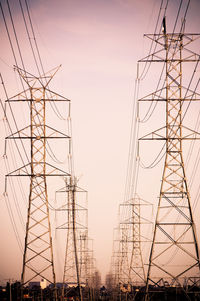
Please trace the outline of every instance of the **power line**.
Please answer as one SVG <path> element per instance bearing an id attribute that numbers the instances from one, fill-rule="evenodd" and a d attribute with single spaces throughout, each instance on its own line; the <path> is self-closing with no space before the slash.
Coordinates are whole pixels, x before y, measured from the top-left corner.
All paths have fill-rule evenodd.
<path id="1" fill-rule="evenodd" d="M 39 49 L 36 38 L 33 25 L 31 18 L 30 11 L 27 0 L 25 0 L 26 7 L 29 21 L 30 23 L 31 29 L 33 36 L 33 38 L 36 49 L 37 54 L 39 61 L 43 74 L 45 74 L 45 73 L 41 57 Z M 50 103 L 51 106 L 53 110 L 57 117 L 61 120 L 65 120 L 65 119 L 59 111 L 55 103 Z M 25 23 L 26 25 L 26 21 L 24 18 Z M 35 54 L 34 57 L 35 59 Z M 29 40 L 30 42 L 30 39 Z M 33 51 L 34 53 L 34 50 Z"/>

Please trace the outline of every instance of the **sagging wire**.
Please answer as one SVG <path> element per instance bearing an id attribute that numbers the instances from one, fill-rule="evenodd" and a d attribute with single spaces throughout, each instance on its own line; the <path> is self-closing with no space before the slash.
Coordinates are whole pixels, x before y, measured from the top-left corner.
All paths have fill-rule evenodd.
<path id="1" fill-rule="evenodd" d="M 19 233 L 17 229 L 16 223 L 15 221 L 14 214 L 13 214 L 11 206 L 7 196 L 7 193 L 4 193 L 4 198 L 8 212 L 12 226 L 14 234 L 15 235 L 18 246 L 22 254 L 23 254 L 23 248 Z"/>
<path id="2" fill-rule="evenodd" d="M 165 155 L 165 151 L 164 153 L 161 157 L 162 152 L 164 149 L 165 147 L 166 149 L 166 142 L 165 142 L 162 147 L 158 154 L 154 160 L 151 164 L 147 166 L 141 162 L 141 159 L 140 162 L 140 166 L 144 169 L 151 169 L 157 166 L 161 161 Z"/>
<path id="3" fill-rule="evenodd" d="M 161 157 L 157 163 L 155 163 L 158 158 L 160 155 L 162 151 L 165 146 L 164 144 L 163 147 L 156 158 L 149 166 L 145 166 L 144 164 L 141 164 L 142 167 L 147 169 L 152 168 L 153 168 L 161 161 L 164 156 Z M 175 22 L 172 35 L 174 34 L 177 23 L 181 8 L 182 4 L 182 0 L 181 0 L 178 11 Z M 149 112 L 151 108 L 152 102 L 149 108 L 149 109 L 145 115 L 145 117 L 140 121 L 141 123 L 144 122 L 148 121 L 149 119 L 152 115 L 155 109 L 156 105 L 154 107 L 149 117 L 145 121 L 145 119 Z M 184 22 L 188 9 L 190 1 L 190 0 L 188 2 L 188 4 L 185 13 L 184 18 L 182 22 L 181 29 L 182 30 Z M 157 87 L 157 89 L 158 89 L 164 70 L 165 65 L 163 65 L 163 68 L 160 77 Z M 175 55 L 176 49 L 175 47 L 174 51 L 173 56 Z M 161 90 L 162 91 L 164 84 Z M 170 69 L 170 66 L 169 67 Z M 157 105 L 157 102 L 156 103 Z"/>
<path id="4" fill-rule="evenodd" d="M 143 80 L 146 76 L 148 72 L 151 65 L 151 61 L 149 64 L 147 70 L 145 70 L 148 63 L 149 62 L 146 62 L 143 70 L 139 78 L 141 80 Z M 162 0 L 160 6 L 158 15 L 155 28 L 154 33 L 154 34 L 156 33 L 160 18 L 162 8 L 163 4 L 163 0 Z M 154 41 L 152 40 L 149 51 L 148 56 L 149 56 L 152 50 Z M 169 0 L 167 0 L 165 8 L 164 15 L 165 16 L 168 5 Z M 157 45 L 157 43 L 154 48 L 154 52 L 156 51 Z M 160 33 L 162 29 L 162 24 L 159 31 L 159 33 Z"/>
<path id="5" fill-rule="evenodd" d="M 135 107 L 136 99 L 138 99 L 139 83 L 139 76 L 138 76 L 135 83 L 134 101 L 132 117 L 131 128 L 131 136 L 129 144 L 129 149 L 128 164 L 126 180 L 125 191 L 125 200 L 130 197 L 128 196 L 134 195 L 134 191 L 137 191 L 137 186 L 139 167 L 139 154 L 137 154 L 136 161 L 134 161 L 134 159 L 136 155 L 136 138 L 138 139 L 139 121 L 140 123 L 139 116 L 139 108 L 138 106 L 137 112 L 137 116 L 135 119 L 136 113 L 136 109 Z M 143 75 L 145 68 L 144 69 L 142 75 Z M 127 216 L 127 213 L 124 214 Z"/>
<path id="6" fill-rule="evenodd" d="M 20 47 L 13 19 L 12 14 L 9 3 L 9 1 L 7 0 L 8 10 L 9 8 L 9 13 L 11 20 L 12 25 L 16 41 L 22 64 L 23 68 L 25 69 L 25 68 L 24 64 Z M 5 25 L 7 33 L 10 43 L 16 66 L 18 67 L 17 59 L 15 53 L 14 49 L 9 32 L 9 30 L 6 21 L 2 5 L 0 2 L 1 8 L 1 9 Z M 38 53 L 39 60 L 43 70 L 43 67 L 39 51 L 35 37 L 32 24 L 30 19 L 30 21 L 36 46 Z M 26 22 L 24 13 L 23 8 L 20 1 L 21 10 L 23 15 L 23 17 L 25 24 L 27 32 L 29 38 L 29 42 L 31 41 L 30 36 L 28 30 L 27 24 Z M 19 131 L 17 127 L 16 121 L 14 115 L 14 114 L 10 105 L 10 102 L 9 105 L 14 122 L 17 129 L 17 131 Z M 22 81 L 22 79 L 20 76 L 20 80 L 23 87 L 24 92 L 25 90 L 24 85 Z M 35 59 L 36 57 L 34 53 L 33 47 L 31 47 L 34 57 Z M 24 151 L 27 158 L 28 159 L 24 146 L 23 147 Z M 29 13 L 28 9 L 28 5 L 27 8 L 28 13 Z M 8 100 L 8 96 L 6 94 L 7 98 Z M 53 154 L 52 156 L 52 160 L 53 158 Z M 55 156 L 54 154 L 54 158 L 55 160 Z M 23 144 L 22 140 L 21 143 Z M 41 72 L 39 71 L 38 71 L 39 73 Z M 30 13 L 29 16 L 30 17 Z"/>
<path id="7" fill-rule="evenodd" d="M 131 183 L 131 175 L 133 168 L 134 164 L 135 152 L 136 138 L 138 134 L 138 124 L 139 120 L 138 109 L 138 105 L 136 101 L 139 91 L 139 81 L 137 78 L 135 82 L 134 97 L 132 112 L 131 129 L 129 144 L 129 150 L 127 167 L 127 171 L 125 184 L 125 188 L 124 201 L 125 201 L 129 198 L 129 194 Z"/>
<path id="8" fill-rule="evenodd" d="M 43 65 L 39 49 L 37 42 L 33 25 L 31 17 L 30 10 L 27 0 L 25 0 L 26 8 L 28 16 L 28 17 L 30 24 L 33 37 L 33 38 L 35 45 L 36 49 L 40 64 L 43 74 L 45 74 Z M 50 104 L 53 110 L 57 117 L 61 120 L 66 120 L 65 117 L 63 117 L 56 105 L 55 102 L 50 102 Z M 26 21 L 24 18 L 25 23 L 26 25 Z M 51 94 L 50 92 L 50 96 L 51 98 Z M 30 39 L 29 40 L 30 42 Z"/>
<path id="9" fill-rule="evenodd" d="M 152 108 L 153 104 L 153 101 L 152 101 L 144 117 L 140 122 L 143 123 L 147 122 L 151 117 L 153 114 L 157 106 L 157 101 L 154 105 L 153 110 Z M 178 10 L 178 11 L 175 22 L 172 34 L 173 37 L 175 30 L 179 16 L 181 9 L 183 1 L 184 0 L 181 0 Z M 157 91 L 159 87 L 163 74 L 165 66 L 165 64 L 164 64 L 161 72 L 159 80 L 157 85 L 156 90 Z M 189 5 L 190 0 L 188 2 L 188 4 L 185 13 L 184 18 L 182 22 L 181 29 L 181 33 L 183 28 L 185 20 Z M 164 82 L 159 95 L 161 95 L 163 89 L 165 85 L 165 82 Z M 164 16 L 165 16 L 168 4 L 168 1 L 167 4 L 165 8 L 165 12 Z M 176 49 L 175 47 L 174 53 L 172 57 L 175 55 Z M 161 31 L 162 25 L 159 32 L 160 33 Z M 169 46 L 170 47 L 172 42 L 171 41 Z M 156 46 L 154 50 L 155 52 L 156 48 Z M 170 64 L 169 68 L 169 70 L 171 66 Z M 150 114 L 148 117 L 149 112 Z M 151 114 L 150 111 L 151 109 L 152 111 L 151 110 Z M 153 40 L 152 43 L 154 42 Z M 157 46 L 157 43 L 156 44 Z"/>
<path id="10" fill-rule="evenodd" d="M 143 119 L 140 119 L 140 123 L 144 123 L 148 121 L 151 117 L 155 110 L 157 105 L 157 101 L 154 105 L 153 109 L 152 110 L 153 103 L 152 101 Z M 149 63 L 147 70 L 145 74 L 146 75 L 143 75 L 145 68 L 146 67 L 148 62 L 147 63 L 146 61 L 145 66 L 140 76 L 137 77 L 141 80 L 143 80 L 145 78 L 150 68 L 152 62 Z M 162 1 L 160 6 L 159 13 L 157 20 L 156 26 L 154 31 L 154 35 L 156 33 L 158 25 L 158 23 L 160 19 L 161 10 L 162 10 L 163 1 Z M 164 66 L 163 65 L 163 69 L 161 73 L 159 82 L 158 82 L 156 90 L 158 89 L 162 76 L 164 70 Z M 166 14 L 167 9 L 169 0 L 167 0 L 167 1 L 164 12 L 163 16 L 167 15 Z M 154 40 L 152 40 L 150 48 L 148 55 L 149 56 L 153 47 Z M 157 42 L 154 48 L 153 52 L 155 52 L 157 47 Z M 162 29 L 162 24 L 160 27 L 159 33 L 160 33 Z M 149 116 L 150 117 L 147 117 L 150 111 L 151 109 L 152 111 Z M 161 92 L 160 93 L 161 95 Z"/>

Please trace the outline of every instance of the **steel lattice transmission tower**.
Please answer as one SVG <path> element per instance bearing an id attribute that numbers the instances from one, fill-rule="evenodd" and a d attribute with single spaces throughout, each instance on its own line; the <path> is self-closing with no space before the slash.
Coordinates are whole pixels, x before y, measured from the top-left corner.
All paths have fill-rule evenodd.
<path id="1" fill-rule="evenodd" d="M 80 271 L 78 253 L 77 239 L 76 208 L 76 183 L 74 183 L 72 178 L 70 178 L 70 183 L 67 183 L 68 202 L 67 205 L 68 209 L 67 214 L 68 214 L 67 223 L 67 239 L 66 246 L 65 261 L 64 266 L 63 283 L 67 283 L 69 285 L 74 286 L 78 285 L 79 289 L 80 287 Z"/>
<path id="2" fill-rule="evenodd" d="M 66 187 L 62 188 L 56 192 L 57 194 L 62 193 L 66 196 L 66 202 L 58 211 L 66 211 L 66 215 L 65 222 L 61 225 L 56 228 L 61 230 L 62 229 L 67 230 L 66 237 L 65 258 L 64 262 L 63 285 L 63 297 L 66 297 L 69 291 L 64 289 L 66 284 L 69 287 L 79 287 L 79 296 L 82 301 L 82 295 L 81 286 L 86 286 L 88 283 L 89 274 L 88 267 L 89 269 L 88 252 L 88 238 L 87 215 L 87 209 L 83 205 L 78 202 L 78 194 L 85 194 L 88 192 L 77 186 L 77 181 L 75 177 L 71 176 L 72 177 L 66 178 Z"/>
<path id="3" fill-rule="evenodd" d="M 161 34 L 145 35 L 156 43 L 160 49 L 138 62 L 165 62 L 165 86 L 161 89 L 139 100 L 140 101 L 150 101 L 165 102 L 166 108 L 166 122 L 165 126 L 155 131 L 140 138 L 140 140 L 162 140 L 166 142 L 166 154 L 159 199 L 154 231 L 153 240 L 150 253 L 147 275 L 147 292 L 149 285 L 158 285 L 162 282 L 171 285 L 183 286 L 184 278 L 199 275 L 199 271 L 200 265 L 197 239 L 191 206 L 191 202 L 185 170 L 182 149 L 182 144 L 183 140 L 199 139 L 199 134 L 194 131 L 183 126 L 183 103 L 200 100 L 200 94 L 183 87 L 183 63 L 196 62 L 199 60 L 199 55 L 186 47 L 200 37 L 197 34 L 167 33 L 164 25 L 164 30 Z"/>
<path id="4" fill-rule="evenodd" d="M 145 281 L 145 275 L 143 262 L 141 248 L 141 218 L 140 214 L 141 204 L 140 198 L 135 196 L 136 197 L 127 202 L 120 205 L 127 213 L 126 219 L 120 224 L 120 228 L 122 237 L 120 241 L 121 251 L 120 270 L 119 268 L 121 282 L 127 284 L 129 283 L 135 285 L 140 285 L 140 284 L 144 285 Z"/>
<path id="5" fill-rule="evenodd" d="M 142 253 L 141 242 L 143 237 L 141 233 L 141 225 L 143 221 L 142 222 L 141 211 L 142 201 L 136 194 L 135 197 L 131 200 L 129 205 L 131 208 L 131 216 L 130 220 L 131 228 L 131 239 L 130 241 L 132 248 L 130 260 L 129 277 L 129 282 L 134 285 L 140 286 L 140 285 L 144 286 L 145 282 L 145 273 L 143 260 Z"/>
<path id="6" fill-rule="evenodd" d="M 127 223 L 125 221 L 121 223 L 120 222 L 119 229 L 119 284 L 128 284 L 129 279 L 128 268 L 129 268 L 128 257 L 129 250 L 128 237 L 129 234 L 128 227 Z"/>
<path id="7" fill-rule="evenodd" d="M 86 286 L 88 286 L 89 276 L 89 257 L 88 240 L 88 232 L 86 229 L 85 233 L 80 234 L 79 240 L 80 248 L 80 269 L 81 283 L 85 285 Z"/>
<path id="8" fill-rule="evenodd" d="M 114 285 L 117 286 L 118 286 L 120 281 L 119 280 L 120 262 L 121 258 L 120 254 L 120 250 L 119 229 L 119 225 L 118 228 L 115 228 L 113 234 L 113 247 L 111 261 L 111 269 L 114 281 Z"/>
<path id="9" fill-rule="evenodd" d="M 19 68 L 16 68 L 19 74 L 28 86 L 26 90 L 9 99 L 10 104 L 13 102 L 28 102 L 30 115 L 30 124 L 17 132 L 6 138 L 9 139 L 17 139 L 21 141 L 30 140 L 30 162 L 10 173 L 6 176 L 27 176 L 30 180 L 30 184 L 28 210 L 26 228 L 25 242 L 21 280 L 22 286 L 33 280 L 38 281 L 42 278 L 55 285 L 56 280 L 55 277 L 52 240 L 50 221 L 48 198 L 47 177 L 52 176 L 69 176 L 69 174 L 48 163 L 46 159 L 47 139 L 57 139 L 61 138 L 68 139 L 69 137 L 46 124 L 47 114 L 46 110 L 47 104 L 56 101 L 69 101 L 68 99 L 56 93 L 49 90 L 48 85 L 59 68 L 57 68 L 42 76 L 37 77 Z"/>
<path id="10" fill-rule="evenodd" d="M 128 275 L 129 265 L 129 257 L 128 259 L 129 251 L 129 246 L 128 242 L 129 238 L 129 223 L 123 214 L 124 212 L 124 208 L 128 208 L 123 205 L 125 204 L 120 204 L 119 209 L 119 218 L 120 218 L 118 227 L 116 228 L 115 229 L 114 234 L 113 255 L 112 265 L 113 269 L 113 276 L 115 280 L 115 284 L 118 286 L 119 285 L 124 285 L 128 284 L 129 278 L 128 279 L 129 273 Z"/>

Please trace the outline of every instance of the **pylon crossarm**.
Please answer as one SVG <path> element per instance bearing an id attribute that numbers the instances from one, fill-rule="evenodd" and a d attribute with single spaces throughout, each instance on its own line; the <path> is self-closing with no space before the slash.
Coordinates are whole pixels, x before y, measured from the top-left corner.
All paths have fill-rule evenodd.
<path id="1" fill-rule="evenodd" d="M 146 37 L 151 40 L 161 45 L 161 46 L 165 46 L 165 41 L 164 43 L 159 41 L 162 40 L 163 40 L 164 36 L 165 35 L 157 34 L 144 34 L 144 37 Z"/>
<path id="2" fill-rule="evenodd" d="M 196 60 L 199 60 L 200 59 L 200 55 L 189 49 L 185 47 L 184 46 L 184 51 L 189 53 L 190 54 L 189 58 L 190 58 L 194 56 Z"/>
<path id="3" fill-rule="evenodd" d="M 139 141 L 142 140 L 166 140 L 166 139 L 164 131 L 166 130 L 166 126 L 164 126 L 150 133 L 146 134 L 146 135 L 141 137 L 138 139 Z"/>
<path id="4" fill-rule="evenodd" d="M 198 33 L 169 33 L 165 34 L 161 33 L 159 34 L 144 34 L 144 37 L 146 37 L 156 42 L 158 41 L 156 40 L 160 40 L 166 37 L 170 39 L 172 39 L 176 42 L 182 42 L 182 46 L 188 45 L 189 44 L 200 38 L 200 34 Z M 185 44 L 183 43 L 183 39 L 186 40 L 187 43 Z M 162 46 L 165 46 L 165 44 L 162 44 Z"/>
<path id="5" fill-rule="evenodd" d="M 17 102 L 21 101 L 25 102 L 27 101 L 27 97 L 26 93 L 31 91 L 30 90 L 29 88 L 24 90 L 22 91 L 24 92 L 21 92 L 13 96 L 8 99 L 5 100 L 5 102 Z M 28 99 L 31 101 L 34 99 Z"/>
<path id="6" fill-rule="evenodd" d="M 21 68 L 17 66 L 14 66 L 14 68 L 19 74 L 23 79 L 29 87 L 30 88 L 34 88 L 36 82 L 40 82 L 39 83 L 42 87 L 42 89 L 46 88 L 49 84 L 52 79 L 59 69 L 60 69 L 61 65 L 60 65 L 49 71 L 43 75 L 37 77 L 29 72 L 28 72 Z M 43 80 L 45 80 L 45 84 L 44 85 Z M 46 75 L 49 73 L 50 73 L 50 75 Z"/>
<path id="7" fill-rule="evenodd" d="M 20 174 L 20 172 L 24 167 L 25 169 L 26 170 L 29 165 L 30 167 L 30 163 L 28 163 L 23 166 L 7 174 L 6 177 L 13 176 L 17 176 L 15 175 L 20 176 L 31 176 L 28 174 L 28 170 L 27 173 L 23 172 L 26 174 Z M 17 174 L 14 174 L 15 173 Z"/>
<path id="8" fill-rule="evenodd" d="M 62 170 L 61 169 L 54 166 L 48 163 L 46 163 L 47 168 L 48 167 L 51 167 L 52 169 L 52 171 L 46 174 L 48 175 L 46 176 L 50 176 L 54 171 L 58 171 L 62 174 L 58 174 L 56 175 L 61 175 L 70 176 L 70 174 Z"/>
<path id="9" fill-rule="evenodd" d="M 200 34 L 193 34 L 187 35 L 189 34 L 184 34 L 184 37 L 187 42 L 188 40 L 188 42 L 184 44 L 184 47 L 192 42 L 193 42 L 198 39 L 200 38 Z"/>
<path id="10" fill-rule="evenodd" d="M 18 131 L 13 133 L 5 138 L 6 139 L 15 139 L 19 138 L 17 139 L 21 138 L 24 139 L 22 138 L 27 138 L 29 135 L 23 132 L 25 130 L 31 127 L 29 126 L 27 126 L 23 128 Z M 19 135 L 17 137 L 13 137 L 17 134 Z M 25 136 L 24 137 L 22 136 L 21 135 L 21 134 Z"/>
<path id="11" fill-rule="evenodd" d="M 118 223 L 121 225 L 128 225 L 133 224 L 133 221 L 135 225 L 140 224 L 148 224 L 152 223 L 151 221 L 146 218 L 142 217 L 138 214 L 136 214 L 138 218 L 137 222 L 135 219 L 135 217 L 132 217 L 128 218 L 122 222 Z M 145 222 L 141 222 L 141 220 L 143 221 Z"/>
<path id="12" fill-rule="evenodd" d="M 47 125 L 46 126 L 46 130 L 48 129 L 52 130 L 52 132 L 48 134 L 44 135 L 35 135 L 34 137 L 31 137 L 29 133 L 24 132 L 25 130 L 30 129 L 30 126 L 28 126 L 14 133 L 13 133 L 5 138 L 6 139 L 40 139 L 64 139 L 69 138 L 71 137 L 65 134 L 60 131 L 56 130 L 51 127 Z M 19 136 L 14 136 L 17 135 Z M 44 134 L 44 132 L 42 133 Z M 56 137 L 55 135 L 56 133 Z"/>
<path id="13" fill-rule="evenodd" d="M 167 100 L 166 95 L 163 94 L 166 93 L 166 87 L 162 87 L 164 88 L 159 89 L 154 92 L 147 95 L 146 96 L 139 99 L 138 98 L 138 102 L 152 101 L 164 102 L 164 104 Z M 182 86 L 182 91 L 183 91 L 181 99 L 182 102 L 188 101 L 191 102 L 196 101 L 200 101 L 200 93 L 197 92 L 190 89 L 190 88 Z M 170 102 L 176 102 L 180 100 L 179 92 L 179 88 L 177 88 L 177 89 L 169 91 L 167 91 L 172 93 L 170 96 Z M 185 95 L 184 93 L 185 90 Z"/>
<path id="14" fill-rule="evenodd" d="M 47 87 L 52 79 L 61 67 L 61 65 L 60 65 L 56 67 L 46 73 L 42 76 L 42 80 L 44 78 L 46 78 L 44 79 L 49 78 L 49 80 L 47 80 L 45 84 L 45 88 Z M 43 83 L 41 80 L 41 84 L 43 85 Z M 48 77 L 47 74 L 50 74 Z"/>
<path id="15" fill-rule="evenodd" d="M 150 54 L 142 59 L 141 59 L 138 61 L 139 63 L 144 62 L 151 62 L 149 61 L 153 62 L 154 61 L 163 62 L 163 57 L 158 55 L 161 53 L 163 53 L 163 52 L 162 48 L 161 50 L 159 50 L 151 54 Z M 158 60 L 153 59 L 155 58 Z"/>
<path id="16" fill-rule="evenodd" d="M 46 167 L 52 168 L 50 169 L 52 170 L 45 172 L 47 173 L 40 173 L 34 174 L 27 170 L 28 166 L 30 169 L 31 165 L 30 163 L 29 163 L 7 174 L 6 177 L 13 176 L 25 176 L 38 178 L 39 177 L 56 176 L 70 176 L 70 174 L 50 164 L 39 160 L 38 162 L 42 165 L 44 165 L 45 163 Z M 33 166 L 37 166 L 38 164 L 37 162 L 33 162 L 32 164 Z"/>
<path id="17" fill-rule="evenodd" d="M 163 96 L 161 97 L 162 92 L 165 92 L 166 90 L 165 86 L 164 88 L 159 89 L 154 92 L 149 94 L 142 98 L 138 99 L 138 102 L 147 101 L 164 101 L 162 102 L 166 101 L 166 96 Z"/>
<path id="18" fill-rule="evenodd" d="M 53 91 L 48 88 L 46 88 L 45 91 L 48 92 L 53 96 L 59 97 L 54 99 L 53 100 L 54 101 L 58 101 L 63 102 L 61 101 L 71 102 L 71 100 L 65 97 L 60 94 L 57 93 Z M 52 98 L 52 97 L 50 98 L 45 98 L 44 101 L 52 101 Z"/>
<path id="19" fill-rule="evenodd" d="M 30 73 L 25 71 L 25 70 L 22 69 L 17 66 L 14 66 L 14 70 L 17 70 L 18 73 L 21 78 L 25 81 L 29 88 L 30 89 L 34 86 L 38 79 L 38 77 L 36 77 Z M 29 76 L 28 76 L 25 74 L 29 74 Z M 32 81 L 32 85 L 30 84 Z"/>

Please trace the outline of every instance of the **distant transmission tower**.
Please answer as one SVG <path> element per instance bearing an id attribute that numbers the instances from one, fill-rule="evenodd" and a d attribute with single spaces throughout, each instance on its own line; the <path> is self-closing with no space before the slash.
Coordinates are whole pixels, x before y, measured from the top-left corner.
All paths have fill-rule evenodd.
<path id="1" fill-rule="evenodd" d="M 64 266 L 63 283 L 67 283 L 67 285 L 72 286 L 76 286 L 80 287 L 80 272 L 79 263 L 78 252 L 77 239 L 76 218 L 76 198 L 75 200 L 76 194 L 76 182 L 75 184 L 72 178 L 70 178 L 68 183 L 66 183 L 67 193 L 68 194 L 67 201 L 67 223 L 59 228 L 67 229 L 67 240 L 66 244 L 65 261 Z"/>
<path id="2" fill-rule="evenodd" d="M 66 240 L 65 257 L 64 265 L 63 282 L 63 298 L 67 296 L 69 290 L 65 290 L 65 284 L 69 287 L 78 287 L 79 291 L 79 296 L 82 301 L 82 295 L 81 286 L 86 286 L 88 283 L 88 270 L 89 266 L 88 249 L 88 238 L 87 215 L 87 209 L 82 205 L 78 203 L 78 193 L 86 193 L 86 191 L 77 186 L 77 182 L 76 178 L 71 176 L 72 177 L 66 178 L 66 187 L 63 188 L 57 191 L 57 193 L 66 193 L 66 202 L 64 206 L 57 210 L 62 211 L 66 211 L 66 218 L 64 224 L 60 225 L 57 229 L 63 229 L 67 230 Z"/>
<path id="3" fill-rule="evenodd" d="M 199 34 L 166 33 L 165 18 L 164 21 L 164 31 L 160 34 L 151 34 L 145 35 L 150 39 L 156 42 L 160 48 L 154 53 L 139 61 L 142 62 L 165 62 L 165 86 L 161 89 L 139 100 L 140 101 L 150 101 L 165 102 L 166 106 L 166 125 L 163 127 L 139 139 L 142 140 L 162 140 L 166 142 L 166 154 L 159 199 L 154 231 L 153 240 L 150 253 L 148 270 L 147 275 L 147 293 L 149 289 L 149 285 L 158 286 L 162 283 L 172 286 L 183 286 L 184 278 L 188 278 L 194 276 L 199 276 L 200 265 L 197 238 L 191 207 L 190 195 L 188 189 L 188 184 L 185 172 L 182 150 L 182 141 L 199 138 L 199 134 L 183 126 L 183 103 L 200 100 L 200 95 L 188 88 L 184 88 L 182 83 L 183 79 L 183 70 L 182 65 L 186 62 L 199 62 L 199 56 L 187 47 L 190 43 L 199 38 Z"/>
<path id="4" fill-rule="evenodd" d="M 88 241 L 88 232 L 86 229 L 85 233 L 81 234 L 80 235 L 79 240 L 80 248 L 79 246 L 80 258 L 80 282 L 86 286 L 88 286 L 89 274 L 89 258 Z"/>
<path id="5" fill-rule="evenodd" d="M 115 228 L 113 232 L 113 247 L 111 261 L 111 271 L 115 287 L 117 287 L 118 286 L 120 281 L 119 282 L 119 277 L 120 261 L 121 255 L 120 257 L 120 252 L 119 235 L 119 227 L 117 228 Z"/>
<path id="6" fill-rule="evenodd" d="M 129 235 L 128 228 L 129 225 L 126 224 L 126 221 L 125 221 L 121 223 L 119 227 L 119 236 L 120 234 L 119 241 L 119 284 L 128 284 L 129 278 L 128 269 L 129 271 L 128 253 L 129 253 L 128 236 Z"/>
<path id="7" fill-rule="evenodd" d="M 47 183 L 47 177 L 52 176 L 66 176 L 70 175 L 46 162 L 46 149 L 48 139 L 57 139 L 61 138 L 68 139 L 69 137 L 46 124 L 47 113 L 46 110 L 47 104 L 56 101 L 65 101 L 69 102 L 69 100 L 49 90 L 48 85 L 59 68 L 57 68 L 42 76 L 37 77 L 19 68 L 16 68 L 19 74 L 28 86 L 27 90 L 24 91 L 12 98 L 8 99 L 8 103 L 17 102 L 25 103 L 28 102 L 30 114 L 30 124 L 17 132 L 6 138 L 9 139 L 15 139 L 21 142 L 30 139 L 30 162 L 10 173 L 6 176 L 27 176 L 30 180 L 30 185 L 28 209 L 26 228 L 25 242 L 21 280 L 22 285 L 26 285 L 29 281 L 39 281 L 44 278 L 50 283 L 56 284 L 54 265 L 52 239 L 50 222 Z"/>
<path id="8" fill-rule="evenodd" d="M 145 282 L 145 273 L 143 260 L 142 255 L 141 242 L 143 235 L 142 237 L 141 230 L 141 225 L 142 221 L 141 212 L 142 201 L 139 197 L 135 195 L 135 196 L 130 202 L 130 204 L 128 204 L 131 208 L 131 216 L 130 221 L 131 229 L 131 233 L 129 241 L 131 244 L 132 248 L 130 261 L 129 272 L 129 281 L 132 285 L 139 286 L 144 286 Z"/>

